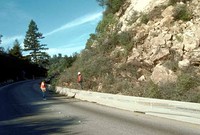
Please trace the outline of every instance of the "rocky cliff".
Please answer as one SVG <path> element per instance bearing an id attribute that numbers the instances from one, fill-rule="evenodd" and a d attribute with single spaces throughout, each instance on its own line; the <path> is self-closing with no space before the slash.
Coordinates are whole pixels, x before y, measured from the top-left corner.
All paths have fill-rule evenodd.
<path id="1" fill-rule="evenodd" d="M 200 92 L 200 79 L 199 75 L 200 55 L 200 0 L 126 0 L 116 12 L 112 12 L 112 3 L 110 3 L 109 8 L 105 11 L 103 19 L 97 27 L 97 32 L 90 35 L 86 47 L 80 55 L 79 59 L 75 63 L 72 68 L 68 69 L 67 74 L 70 78 L 62 77 L 61 76 L 60 83 L 67 82 L 69 88 L 70 87 L 77 88 L 72 82 L 73 75 L 76 70 L 83 72 L 84 78 L 84 89 L 88 89 L 101 92 L 106 92 L 138 96 L 161 98 L 199 102 Z"/>
<path id="2" fill-rule="evenodd" d="M 119 32 L 133 30 L 136 32 L 134 39 L 135 41 L 142 40 L 142 43 L 137 44 L 137 46 L 133 47 L 132 52 L 128 57 L 127 62 L 139 61 L 141 65 L 146 64 L 153 68 L 149 69 L 152 71 L 150 78 L 157 84 L 169 82 L 175 82 L 177 78 L 177 74 L 175 74 L 173 70 L 168 68 L 164 65 L 167 60 L 172 60 L 172 59 L 178 63 L 178 68 L 181 69 L 190 67 L 191 65 L 199 67 L 200 61 L 200 47 L 199 49 L 200 41 L 200 17 L 198 13 L 200 12 L 200 1 L 197 0 L 187 1 L 185 3 L 179 2 L 173 5 L 168 5 L 169 0 L 147 0 L 143 1 L 137 0 L 131 0 L 123 15 L 119 17 L 119 23 L 121 23 L 121 28 Z M 150 13 L 151 11 L 158 12 L 158 10 L 153 10 L 156 8 L 160 8 L 160 13 L 161 13 L 159 17 L 156 17 L 156 13 L 151 14 L 155 14 L 154 18 L 150 20 L 145 24 L 139 25 L 141 22 L 141 17 L 136 20 L 135 22 L 130 25 L 128 23 L 137 12 Z M 175 20 L 174 15 L 175 10 L 181 10 L 180 7 L 186 8 L 191 15 L 191 19 L 187 21 L 179 20 Z M 138 79 L 144 79 L 150 76 L 143 74 L 140 75 L 143 77 Z M 117 15 L 120 15 L 120 10 Z M 199 70 L 196 71 L 198 74 Z"/>

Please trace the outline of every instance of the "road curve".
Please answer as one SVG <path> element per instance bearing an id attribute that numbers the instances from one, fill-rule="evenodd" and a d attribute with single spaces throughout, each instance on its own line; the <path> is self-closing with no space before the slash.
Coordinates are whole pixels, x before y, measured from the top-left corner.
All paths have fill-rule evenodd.
<path id="1" fill-rule="evenodd" d="M 200 129 L 199 125 L 197 125 L 170 120 L 131 112 L 108 107 L 71 98 L 64 96 L 59 96 L 50 92 L 47 93 L 47 100 L 42 100 L 42 95 L 39 88 L 39 80 L 29 81 L 21 82 L 14 84 L 6 86 L 0 88 L 0 135 L 27 135 L 31 134 L 38 135 L 60 135 L 58 134 L 67 135 L 200 135 Z"/>

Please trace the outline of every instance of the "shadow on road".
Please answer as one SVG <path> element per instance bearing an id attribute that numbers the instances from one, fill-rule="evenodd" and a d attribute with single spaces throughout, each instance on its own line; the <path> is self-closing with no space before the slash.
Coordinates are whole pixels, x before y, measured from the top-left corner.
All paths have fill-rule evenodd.
<path id="1" fill-rule="evenodd" d="M 39 95 L 40 95 L 40 91 L 34 91 L 33 87 L 32 87 L 35 82 L 30 82 L 28 83 L 20 83 L 6 87 L 0 90 L 0 132 L 1 135 L 27 135 L 31 134 L 38 135 L 61 134 L 69 135 L 76 135 L 81 133 L 72 130 L 72 127 L 80 124 L 80 118 L 72 117 L 60 114 L 57 110 L 53 110 L 51 106 L 55 104 L 59 104 L 61 103 L 59 99 L 57 99 L 50 95 L 48 95 L 49 100 L 43 101 L 42 99 Z M 22 88 L 26 86 L 24 85 L 29 85 L 24 89 Z"/>
<path id="2" fill-rule="evenodd" d="M 35 120 L 35 118 L 31 118 L 25 117 L 26 118 L 21 117 L 7 121 L 1 122 L 0 127 L 0 134 L 5 135 L 27 135 L 31 134 L 38 135 L 43 135 L 55 134 L 76 135 L 80 133 L 70 130 L 70 126 L 75 125 L 79 124 L 78 123 L 76 118 L 62 119 L 57 119 Z M 29 117 L 31 117 L 30 115 Z M 63 128 L 64 127 L 66 128 Z"/>

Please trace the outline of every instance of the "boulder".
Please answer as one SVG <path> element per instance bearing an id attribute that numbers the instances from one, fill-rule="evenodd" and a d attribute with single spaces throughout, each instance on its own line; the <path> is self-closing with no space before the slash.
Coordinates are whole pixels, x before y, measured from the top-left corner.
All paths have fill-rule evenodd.
<path id="1" fill-rule="evenodd" d="M 156 84 L 160 85 L 168 83 L 175 83 L 177 79 L 177 77 L 173 71 L 168 69 L 162 65 L 157 65 L 153 70 L 153 72 L 150 78 L 151 78 L 152 81 Z"/>
<path id="2" fill-rule="evenodd" d="M 200 39 L 196 38 L 196 36 L 193 31 L 188 31 L 184 33 L 183 36 L 183 40 L 184 50 L 187 51 L 191 51 L 195 49 L 199 46 L 200 42 L 199 44 L 199 40 Z"/>
<path id="3" fill-rule="evenodd" d="M 173 15 L 174 6 L 173 8 L 173 6 L 169 6 L 161 13 L 163 14 L 161 14 L 163 18 L 168 17 Z"/>
<path id="4" fill-rule="evenodd" d="M 180 69 L 184 69 L 190 66 L 190 61 L 188 59 L 184 59 L 184 60 L 178 62 L 178 66 Z"/>

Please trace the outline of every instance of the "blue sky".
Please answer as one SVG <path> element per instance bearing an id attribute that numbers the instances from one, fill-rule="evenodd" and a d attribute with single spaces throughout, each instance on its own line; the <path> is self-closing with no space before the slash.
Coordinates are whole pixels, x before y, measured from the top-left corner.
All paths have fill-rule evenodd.
<path id="1" fill-rule="evenodd" d="M 49 50 L 47 51 L 51 56 L 59 53 L 70 56 L 75 52 L 79 52 L 84 49 L 88 38 L 89 38 L 89 34 L 94 33 L 97 25 L 102 18 L 103 8 L 99 6 L 96 0 L 0 0 L 0 34 L 4 35 L 2 36 L 2 45 L 5 49 L 13 47 L 14 40 L 18 39 L 23 48 L 23 41 L 31 19 L 35 21 L 37 25 L 39 30 L 45 38 L 41 40 L 41 43 L 47 44 Z"/>

